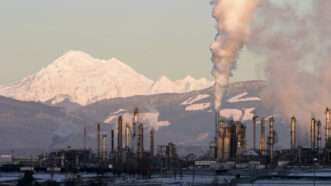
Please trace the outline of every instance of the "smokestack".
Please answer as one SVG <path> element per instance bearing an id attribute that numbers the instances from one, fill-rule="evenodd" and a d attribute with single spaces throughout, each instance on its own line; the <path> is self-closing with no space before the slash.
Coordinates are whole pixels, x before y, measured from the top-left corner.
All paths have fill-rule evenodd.
<path id="1" fill-rule="evenodd" d="M 273 149 L 275 142 L 275 138 L 274 123 L 275 119 L 274 121 L 274 117 L 270 117 L 272 118 L 269 118 L 269 137 L 268 139 L 269 153 L 271 163 L 273 160 L 273 155 L 274 147 Z"/>
<path id="2" fill-rule="evenodd" d="M 119 153 L 122 151 L 123 145 L 123 118 L 124 117 L 120 116 L 118 118 L 118 138 L 117 142 L 118 142 L 117 148 Z"/>
<path id="3" fill-rule="evenodd" d="M 83 146 L 84 150 L 85 150 L 89 149 L 87 147 L 87 131 L 86 127 L 84 127 L 83 136 L 83 144 L 84 148 Z"/>
<path id="4" fill-rule="evenodd" d="M 257 126 L 256 128 L 258 118 L 259 117 L 255 115 L 254 117 L 253 115 L 253 130 L 252 128 L 253 132 L 253 150 L 256 150 L 256 130 Z"/>
<path id="5" fill-rule="evenodd" d="M 139 124 L 138 129 L 138 137 L 137 152 L 138 157 L 141 159 L 143 158 L 144 150 L 144 129 L 143 124 Z"/>
<path id="6" fill-rule="evenodd" d="M 154 143 L 155 131 L 153 127 L 150 132 L 150 153 L 153 158 L 154 156 Z"/>
<path id="7" fill-rule="evenodd" d="M 319 150 L 321 146 L 321 138 L 322 140 L 321 135 L 321 127 L 322 125 L 320 120 L 319 120 L 316 125 L 317 125 L 317 139 L 316 140 L 317 142 L 316 146 L 317 150 Z"/>
<path id="8" fill-rule="evenodd" d="M 114 152 L 114 142 L 115 144 L 114 140 L 115 134 L 114 136 L 114 131 L 112 128 L 111 133 L 111 151 L 112 155 Z"/>
<path id="9" fill-rule="evenodd" d="M 314 149 L 315 149 L 316 145 L 315 141 L 316 137 L 316 122 L 315 118 L 313 118 L 311 119 L 310 130 L 310 140 L 311 148 Z"/>
<path id="10" fill-rule="evenodd" d="M 99 160 L 101 157 L 101 125 L 99 122 L 97 125 L 97 156 Z"/>
<path id="11" fill-rule="evenodd" d="M 291 149 L 295 149 L 296 147 L 296 123 L 297 121 L 295 116 L 291 117 L 290 133 L 291 135 Z"/>
<path id="12" fill-rule="evenodd" d="M 263 118 L 261 118 L 260 129 L 260 134 L 259 147 L 260 153 L 263 155 L 265 155 L 266 150 L 266 146 L 265 131 L 265 119 Z"/>
<path id="13" fill-rule="evenodd" d="M 326 119 L 325 126 L 325 143 L 327 143 L 331 136 L 330 137 L 331 133 L 331 112 L 329 108 L 326 108 L 325 115 Z"/>

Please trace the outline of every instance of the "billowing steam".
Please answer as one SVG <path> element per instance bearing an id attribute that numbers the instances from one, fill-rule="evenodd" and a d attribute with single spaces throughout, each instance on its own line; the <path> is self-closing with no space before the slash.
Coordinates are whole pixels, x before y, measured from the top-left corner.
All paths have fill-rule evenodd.
<path id="1" fill-rule="evenodd" d="M 251 34 L 247 41 L 246 45 L 249 51 L 257 54 L 266 59 L 266 77 L 268 81 L 268 86 L 263 93 L 262 98 L 273 108 L 274 113 L 278 113 L 289 120 L 292 115 L 296 115 L 301 132 L 301 138 L 307 133 L 310 117 L 313 115 L 324 122 L 324 111 L 327 106 L 331 107 L 331 41 L 330 37 L 331 31 L 331 1 L 327 0 L 290 0 L 286 1 L 270 0 L 265 0 L 257 10 L 257 15 L 251 27 Z"/>
<path id="2" fill-rule="evenodd" d="M 221 107 L 221 103 L 225 89 L 229 83 L 229 79 L 231 75 L 231 72 L 235 65 L 237 56 L 238 56 L 240 50 L 243 46 L 250 32 L 249 25 L 256 8 L 258 0 L 212 0 L 213 10 L 213 16 L 217 23 L 217 30 L 218 32 L 215 38 L 215 41 L 211 44 L 212 60 L 214 64 L 213 68 L 212 73 L 215 79 L 215 109 L 218 113 Z"/>

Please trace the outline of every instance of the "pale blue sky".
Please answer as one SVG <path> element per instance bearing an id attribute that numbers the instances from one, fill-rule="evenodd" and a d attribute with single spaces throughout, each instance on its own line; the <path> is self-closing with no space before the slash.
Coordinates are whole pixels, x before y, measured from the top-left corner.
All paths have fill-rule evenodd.
<path id="1" fill-rule="evenodd" d="M 215 23 L 211 16 L 210 0 L 99 0 L 95 1 L 87 0 L 9 0 L 0 2 L 0 83 L 8 83 L 16 80 L 38 71 L 69 50 L 82 50 L 97 58 L 107 59 L 113 57 L 118 58 L 150 78 L 155 79 L 162 75 L 166 75 L 173 79 L 182 78 L 190 73 L 195 77 L 210 77 L 210 71 L 211 67 L 209 45 L 215 36 Z M 240 61 L 246 61 L 238 66 L 234 80 L 244 80 L 261 78 L 261 60 L 244 51 L 240 57 Z"/>

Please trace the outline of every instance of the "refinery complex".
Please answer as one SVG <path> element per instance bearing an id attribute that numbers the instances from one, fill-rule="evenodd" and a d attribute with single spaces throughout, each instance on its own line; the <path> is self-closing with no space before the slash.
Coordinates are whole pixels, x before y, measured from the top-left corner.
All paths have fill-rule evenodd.
<path id="1" fill-rule="evenodd" d="M 12 155 L 1 155 L 1 172 L 7 173 L 16 172 L 28 173 L 54 175 L 59 174 L 72 175 L 62 180 L 63 185 L 68 180 L 77 183 L 78 177 L 81 182 L 96 181 L 95 177 L 82 179 L 81 175 L 88 174 L 93 174 L 107 183 L 111 183 L 115 185 L 117 178 L 121 178 L 119 185 L 131 185 L 122 179 L 133 178 L 137 180 L 149 180 L 154 183 L 156 179 L 174 178 L 184 180 L 188 183 L 196 182 L 196 185 L 207 185 L 198 182 L 195 177 L 207 177 L 211 183 L 220 178 L 224 179 L 216 182 L 225 184 L 224 180 L 234 183 L 241 184 L 252 183 L 261 179 L 312 179 L 310 172 L 318 170 L 325 172 L 331 167 L 331 110 L 326 107 L 323 121 L 316 118 L 311 118 L 307 135 L 303 137 L 309 139 L 309 144 L 302 144 L 297 131 L 298 126 L 296 116 L 291 117 L 288 124 L 288 134 L 290 138 L 290 148 L 283 149 L 275 148 L 280 135 L 276 129 L 277 121 L 273 116 L 263 117 L 255 115 L 246 124 L 216 115 L 215 124 L 215 137 L 203 155 L 188 154 L 180 156 L 177 152 L 178 146 L 170 141 L 165 144 L 157 144 L 157 132 L 152 128 L 148 128 L 140 121 L 138 107 L 132 111 L 131 122 L 124 121 L 123 116 L 118 116 L 116 124 L 105 134 L 102 124 L 95 124 L 96 138 L 96 147 L 91 148 L 87 146 L 88 135 L 89 131 L 85 128 L 82 132 L 83 136 L 81 149 L 74 149 L 70 147 L 41 154 L 37 157 L 23 158 L 16 157 Z M 246 129 L 249 124 L 253 128 L 248 134 Z M 317 178 L 328 181 L 328 176 Z M 253 139 L 247 140 L 247 135 L 251 135 Z M 4 182 L 11 186 L 13 182 Z M 186 180 L 188 176 L 190 181 Z"/>

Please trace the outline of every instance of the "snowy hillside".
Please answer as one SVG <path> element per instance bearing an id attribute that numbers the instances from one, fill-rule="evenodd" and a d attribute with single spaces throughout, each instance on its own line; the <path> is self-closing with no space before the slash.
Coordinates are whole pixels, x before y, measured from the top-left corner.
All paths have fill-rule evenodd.
<path id="1" fill-rule="evenodd" d="M 214 136 L 214 113 L 212 112 L 213 104 L 213 88 L 184 93 L 178 93 L 138 96 L 126 98 L 119 98 L 100 101 L 81 108 L 75 111 L 74 114 L 80 116 L 88 118 L 95 118 L 95 120 L 103 121 L 115 128 L 118 116 L 123 115 L 126 123 L 132 122 L 132 113 L 135 107 L 139 107 L 141 119 L 145 125 L 146 129 L 153 128 L 157 129 L 157 143 L 166 143 L 170 141 L 184 145 L 207 145 Z M 227 91 L 223 103 L 224 107 L 221 111 L 222 116 L 231 119 L 243 121 L 247 127 L 247 139 L 251 141 L 252 127 L 251 119 L 255 113 L 261 116 L 268 116 L 271 111 L 264 104 L 259 95 L 265 86 L 264 81 L 251 81 L 232 84 Z M 276 118 L 277 124 L 276 128 L 285 136 L 280 138 L 278 145 L 283 147 L 289 144 L 288 133 L 288 125 L 279 118 Z"/>
<path id="2" fill-rule="evenodd" d="M 82 133 L 83 127 L 87 125 L 89 138 L 88 142 L 90 147 L 95 147 L 96 138 L 96 123 L 103 123 L 102 128 L 105 133 L 109 134 L 110 128 L 116 127 L 116 122 L 119 115 L 124 116 L 124 122 L 129 124 L 132 120 L 132 113 L 135 107 L 139 107 L 140 113 L 139 120 L 144 124 L 146 135 L 149 129 L 153 128 L 156 129 L 156 144 L 163 144 L 171 141 L 179 145 L 188 146 L 202 145 L 206 146 L 212 139 L 214 135 L 214 113 L 212 112 L 213 104 L 213 89 L 209 88 L 201 90 L 183 93 L 172 93 L 152 95 L 145 95 L 122 98 L 116 98 L 98 101 L 92 104 L 85 106 L 80 106 L 70 102 L 68 99 L 53 106 L 48 106 L 40 103 L 24 102 L 13 100 L 8 98 L 0 97 L 0 151 L 4 148 L 11 148 L 11 145 L 18 148 L 35 148 L 44 149 L 58 147 L 64 148 L 69 145 L 75 147 L 81 147 Z M 243 121 L 247 128 L 247 140 L 250 141 L 252 136 L 251 119 L 254 113 L 260 116 L 266 116 L 270 114 L 270 110 L 258 96 L 265 86 L 264 81 L 251 81 L 231 84 L 226 93 L 223 103 L 224 107 L 220 113 L 225 117 Z M 276 118 L 276 129 L 283 135 L 279 137 L 279 141 L 275 147 L 283 147 L 289 144 L 288 131 L 288 124 L 283 122 L 280 118 Z M 147 145 L 149 140 L 147 137 L 146 142 Z M 69 109 L 72 107 L 76 109 Z"/>

